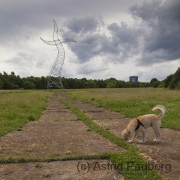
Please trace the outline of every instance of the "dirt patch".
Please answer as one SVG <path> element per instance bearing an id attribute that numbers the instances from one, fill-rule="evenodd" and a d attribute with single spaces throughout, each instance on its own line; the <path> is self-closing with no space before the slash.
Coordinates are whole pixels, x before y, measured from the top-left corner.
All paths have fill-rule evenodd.
<path id="1" fill-rule="evenodd" d="M 80 155 L 85 155 L 98 154 L 106 152 L 125 152 L 124 149 L 114 144 L 107 139 L 94 132 L 89 130 L 89 128 L 80 121 L 77 118 L 69 109 L 57 100 L 58 94 L 56 93 L 48 102 L 48 106 L 38 121 L 31 122 L 23 126 L 22 131 L 17 131 L 11 132 L 4 136 L 0 137 L 0 158 L 13 157 L 20 158 L 22 157 L 27 158 L 46 158 L 54 155 L 61 157 Z M 66 161 L 68 162 L 58 161 L 59 162 L 40 163 L 41 168 L 35 167 L 37 163 L 20 163 L 0 165 L 0 175 L 1 179 L 44 179 L 42 178 L 51 179 L 115 179 L 113 178 L 122 179 L 122 176 L 114 170 L 102 171 L 100 174 L 98 170 L 91 168 L 88 173 L 78 172 L 77 168 L 79 161 Z M 99 160 L 97 162 L 107 164 L 109 161 Z M 89 162 L 93 167 L 93 161 L 85 161 L 86 166 Z"/>
<path id="2" fill-rule="evenodd" d="M 133 144 L 141 149 L 141 154 L 148 162 L 152 164 L 152 167 L 158 171 L 164 178 L 165 179 L 173 179 L 175 180 L 180 179 L 180 152 L 179 154 L 180 146 L 180 131 L 177 131 L 165 128 L 161 128 L 161 142 L 157 143 L 156 143 L 152 141 L 155 137 L 154 133 L 151 128 L 149 128 L 147 134 L 147 142 L 143 144 L 139 143 L 138 141 L 141 137 L 141 135 L 138 136 Z M 116 136 L 121 137 L 121 133 L 127 126 L 127 125 L 131 119 L 125 116 L 115 112 L 112 112 L 104 108 L 100 107 L 95 107 L 90 104 L 71 100 L 68 100 L 82 110 L 87 115 L 95 122 L 102 127 L 109 130 L 110 131 L 116 135 Z"/>
<path id="3" fill-rule="evenodd" d="M 109 162 L 105 160 L 90 160 L 86 161 L 62 161 L 50 162 L 30 163 L 22 163 L 14 164 L 0 165 L 0 179 L 3 180 L 7 179 L 12 180 L 22 179 L 27 180 L 33 180 L 31 179 L 38 180 L 46 179 L 55 180 L 85 180 L 83 179 L 90 180 L 95 180 L 99 179 L 104 180 L 108 180 L 119 179 L 123 180 L 123 177 L 119 174 L 117 172 L 114 167 L 113 169 L 109 168 L 109 170 L 101 170 L 97 167 L 104 165 L 108 165 Z M 85 166 L 88 166 L 89 164 L 89 168 L 85 168 Z"/>

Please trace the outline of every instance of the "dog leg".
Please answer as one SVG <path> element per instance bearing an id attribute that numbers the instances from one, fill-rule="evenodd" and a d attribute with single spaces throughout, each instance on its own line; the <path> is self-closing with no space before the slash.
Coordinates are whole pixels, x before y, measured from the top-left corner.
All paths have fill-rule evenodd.
<path id="1" fill-rule="evenodd" d="M 159 130 L 160 128 L 156 126 L 155 126 L 153 127 L 152 127 L 156 136 L 156 138 L 152 141 L 159 142 L 160 140 L 160 134 Z"/>
<path id="2" fill-rule="evenodd" d="M 140 141 L 138 142 L 143 143 L 146 141 L 146 130 L 144 129 L 143 128 L 142 133 L 143 139 Z"/>
<path id="3" fill-rule="evenodd" d="M 128 141 L 131 143 L 132 143 L 136 137 L 138 133 L 138 131 L 136 131 L 133 136 L 131 140 Z"/>

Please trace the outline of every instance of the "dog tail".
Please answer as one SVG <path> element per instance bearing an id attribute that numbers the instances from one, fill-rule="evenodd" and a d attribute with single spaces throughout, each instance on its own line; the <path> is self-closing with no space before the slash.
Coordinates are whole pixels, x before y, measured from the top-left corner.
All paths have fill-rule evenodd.
<path id="1" fill-rule="evenodd" d="M 165 114 L 166 109 L 165 108 L 163 105 L 156 105 L 152 110 L 152 111 L 159 110 L 160 111 L 160 115 L 159 113 L 158 118 L 162 118 Z"/>

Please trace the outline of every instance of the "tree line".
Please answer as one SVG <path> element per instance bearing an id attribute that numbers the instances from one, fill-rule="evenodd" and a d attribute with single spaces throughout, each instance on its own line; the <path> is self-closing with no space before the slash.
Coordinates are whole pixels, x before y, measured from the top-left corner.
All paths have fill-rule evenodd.
<path id="1" fill-rule="evenodd" d="M 112 77 L 108 79 L 105 80 L 101 79 L 88 79 L 84 78 L 80 79 L 74 78 L 68 78 L 62 77 L 61 80 L 63 84 L 66 89 L 73 89 L 94 88 L 131 88 L 146 87 L 163 88 L 176 89 L 180 89 L 180 68 L 178 68 L 178 69 L 175 73 L 170 75 L 165 79 L 161 81 L 160 81 L 155 78 L 151 79 L 151 81 L 149 82 L 132 82 L 120 80 L 118 80 Z M 1 73 L 0 74 L 0 89 L 5 89 L 3 90 L 10 89 L 46 89 L 47 87 L 47 81 L 48 77 L 43 77 L 45 76 L 39 77 L 33 77 L 35 76 L 25 77 L 21 78 L 18 74 L 17 76 L 13 71 L 9 74 L 5 72 Z M 57 87 L 51 87 L 55 89 Z"/>
<path id="2" fill-rule="evenodd" d="M 179 91 L 180 87 L 180 66 L 174 74 L 171 74 L 164 79 L 165 80 L 160 81 L 155 78 L 154 78 L 151 80 L 149 85 L 151 86 L 149 87 L 162 88 L 166 88 L 170 89 L 174 90 L 172 89 L 178 89 Z"/>

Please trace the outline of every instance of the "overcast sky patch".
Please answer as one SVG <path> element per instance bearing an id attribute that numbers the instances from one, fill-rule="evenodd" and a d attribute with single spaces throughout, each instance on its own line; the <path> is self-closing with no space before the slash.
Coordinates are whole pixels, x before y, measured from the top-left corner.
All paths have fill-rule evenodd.
<path id="1" fill-rule="evenodd" d="M 138 75 L 140 81 L 149 81 L 154 77 L 161 80 L 166 78 L 172 70 L 175 72 L 179 65 L 180 59 L 180 20 L 180 0 L 136 0 L 132 1 L 116 0 L 112 1 L 106 0 L 93 1 L 81 0 L 63 0 L 59 1 L 55 0 L 50 1 L 46 0 L 33 1 L 11 0 L 1 2 L 0 11 L 0 21 L 1 25 L 0 32 L 0 49 L 1 53 L 0 62 L 0 72 L 4 71 L 9 72 L 13 71 L 21 76 L 48 76 L 51 67 L 57 55 L 57 51 L 55 47 L 46 44 L 40 40 L 40 37 L 51 42 L 54 26 L 53 19 L 55 19 L 59 28 L 59 35 L 60 39 L 68 38 L 73 39 L 77 42 L 64 44 L 66 55 L 65 63 L 63 69 L 62 75 L 74 78 L 80 77 L 97 78 L 103 79 L 112 77 L 122 80 L 128 80 L 130 75 Z"/>

